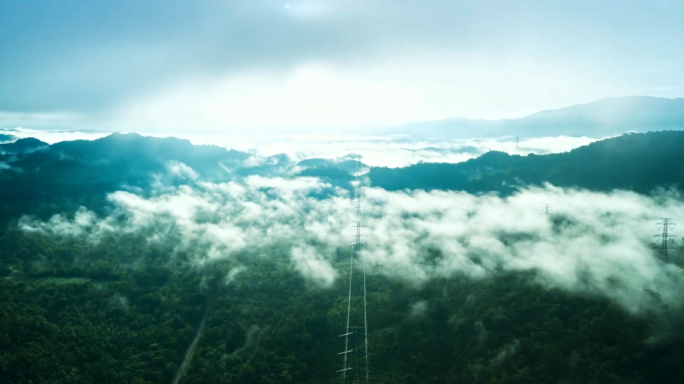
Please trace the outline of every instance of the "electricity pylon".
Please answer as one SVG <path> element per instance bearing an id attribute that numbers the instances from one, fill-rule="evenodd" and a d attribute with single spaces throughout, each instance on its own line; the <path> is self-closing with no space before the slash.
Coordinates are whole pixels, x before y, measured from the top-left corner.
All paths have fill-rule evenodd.
<path id="1" fill-rule="evenodd" d="M 676 226 L 676 224 L 670 220 L 674 220 L 671 218 L 661 218 L 659 222 L 656 225 L 658 229 L 662 229 L 662 233 L 658 235 L 654 235 L 654 238 L 661 238 L 661 244 L 653 248 L 658 250 L 663 260 L 669 261 L 670 255 L 669 250 L 676 250 L 676 247 L 669 245 L 669 240 L 677 237 L 667 232 Z"/>

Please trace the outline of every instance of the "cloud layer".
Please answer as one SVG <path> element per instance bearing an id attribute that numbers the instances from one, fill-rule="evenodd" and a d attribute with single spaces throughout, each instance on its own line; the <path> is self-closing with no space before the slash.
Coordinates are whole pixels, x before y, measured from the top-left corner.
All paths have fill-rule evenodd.
<path id="1" fill-rule="evenodd" d="M 284 154 L 294 163 L 309 158 L 339 159 L 351 155 L 355 158 L 360 154 L 362 162 L 370 166 L 403 167 L 420 162 L 442 162 L 453 163 L 462 162 L 493 150 L 522 155 L 533 153 L 541 155 L 551 153 L 565 152 L 598 140 L 597 138 L 560 136 L 554 137 L 525 138 L 516 143 L 516 137 L 480 138 L 453 140 L 422 140 L 393 136 L 316 134 L 306 135 L 257 136 L 250 135 L 236 136 L 193 133 L 173 136 L 186 139 L 197 145 L 216 145 L 254 154 L 254 158 L 250 160 L 255 166 L 273 155 Z M 93 140 L 108 136 L 110 132 L 90 131 L 48 131 L 19 128 L 6 130 L 0 129 L 0 133 L 10 134 L 18 138 L 33 137 L 50 144 L 73 140 Z M 159 134 L 154 136 L 165 137 L 169 135 Z"/>
<path id="2" fill-rule="evenodd" d="M 261 1 L 231 0 L 198 4 L 182 0 L 83 5 L 67 2 L 58 7 L 48 0 L 28 2 L 1 2 L 0 12 L 0 84 L 4 85 L 0 100 L 0 125 L 21 118 L 20 125 L 45 128 L 103 128 L 142 127 L 149 129 L 210 129 L 223 131 L 339 128 L 354 125 L 373 126 L 460 116 L 492 118 L 510 117 L 605 97 L 637 94 L 669 97 L 682 95 L 684 83 L 680 68 L 683 57 L 676 36 L 684 35 L 681 19 L 684 9 L 678 2 L 666 0 L 616 2 L 587 0 L 551 4 L 541 0 L 527 0 L 503 4 L 499 1 L 430 0 L 419 2 L 400 2 L 384 0 L 321 0 Z"/>
<path id="3" fill-rule="evenodd" d="M 680 268 L 657 257 L 652 249 L 652 235 L 658 232 L 653 224 L 658 217 L 684 217 L 684 203 L 678 195 L 664 192 L 653 198 L 619 190 L 608 194 L 549 187 L 525 189 L 507 199 L 487 195 L 477 196 L 454 192 L 390 192 L 373 188 L 366 188 L 364 208 L 366 245 L 363 255 L 370 273 L 384 275 L 418 285 L 435 278 L 463 275 L 478 279 L 489 278 L 505 272 L 536 271 L 532 282 L 578 294 L 608 297 L 634 313 L 652 307 L 657 295 L 668 304 L 682 299 L 684 274 Z M 83 207 L 71 218 L 57 215 L 44 222 L 24 216 L 18 224 L 24 231 L 40 231 L 59 236 L 86 236 L 96 242 L 101 236 L 125 232 L 146 233 L 150 241 L 172 242 L 178 250 L 193 255 L 195 262 L 204 263 L 245 254 L 289 260 L 301 274 L 317 284 L 328 287 L 338 277 L 336 253 L 347 248 L 355 215 L 348 193 L 313 178 L 284 179 L 249 176 L 241 182 L 215 183 L 198 182 L 196 187 L 164 188 L 149 198 L 120 190 L 108 196 L 115 209 L 109 217 L 100 218 Z M 544 204 L 549 204 L 553 216 L 544 215 Z M 328 198 L 320 198 L 322 192 L 327 192 Z"/>

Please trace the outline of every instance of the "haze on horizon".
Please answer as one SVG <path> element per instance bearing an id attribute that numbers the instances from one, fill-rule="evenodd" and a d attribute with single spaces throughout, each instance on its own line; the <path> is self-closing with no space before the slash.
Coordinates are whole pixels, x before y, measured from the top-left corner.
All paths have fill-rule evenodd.
<path id="1" fill-rule="evenodd" d="M 215 0 L 195 2 L 184 0 L 8 0 L 0 3 L 0 382 L 8 384 L 44 383 L 231 384 L 352 383 L 418 384 L 641 383 L 678 384 L 684 375 L 684 167 L 684 83 L 684 52 L 678 38 L 684 35 L 684 1 L 636 0 L 496 0 Z"/>
<path id="2" fill-rule="evenodd" d="M 34 2 L 0 2 L 0 128 L 95 129 L 147 132 L 207 131 L 231 135 L 246 130 L 253 134 L 304 132 L 317 133 L 339 132 L 348 127 L 375 127 L 460 116 L 472 118 L 508 118 L 608 97 L 639 95 L 662 97 L 684 97 L 684 52 L 676 48 L 683 33 L 684 4 L 676 1 L 576 1 L 550 4 L 540 0 L 525 0 L 513 4 L 496 1 L 431 1 L 400 3 L 387 1 L 327 0 L 189 2 L 178 0 L 116 3 L 36 0 Z"/>

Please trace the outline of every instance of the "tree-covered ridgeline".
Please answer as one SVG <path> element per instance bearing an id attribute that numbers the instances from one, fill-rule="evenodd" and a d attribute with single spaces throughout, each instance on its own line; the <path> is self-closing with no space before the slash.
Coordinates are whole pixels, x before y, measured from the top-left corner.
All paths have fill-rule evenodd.
<path id="1" fill-rule="evenodd" d="M 244 166 L 245 154 L 214 147 L 191 146 L 189 142 L 129 135 L 114 135 L 103 139 L 46 145 L 31 139 L 3 145 L 0 160 L 11 167 L 0 171 L 0 381 L 4 383 L 167 383 L 173 380 L 202 322 L 200 337 L 179 383 L 335 383 L 341 363 L 339 356 L 347 302 L 348 253 L 342 251 L 334 264 L 338 277 L 330 288 L 305 279 L 292 263 L 288 249 L 275 246 L 252 253 L 243 251 L 219 260 L 207 260 L 201 251 L 177 246 L 182 239 L 168 234 L 109 232 L 96 238 L 48 235 L 39 231 L 20 231 L 14 222 L 27 213 L 47 221 L 56 212 L 70 217 L 81 205 L 102 216 L 113 211 L 106 195 L 119 189 L 150 197 L 159 183 L 167 186 L 192 185 L 199 180 L 227 181 L 254 174 L 273 175 L 292 165 L 285 157 L 261 166 Z M 655 292 L 643 292 L 652 305 L 640 313 L 629 313 L 604 297 L 575 295 L 535 283 L 535 272 L 502 272 L 482 280 L 456 274 L 419 284 L 371 273 L 368 300 L 372 381 L 382 383 L 678 383 L 684 375 L 684 315 L 681 305 L 663 303 Z M 684 176 L 680 168 L 662 166 L 682 161 L 684 135 L 678 131 L 623 135 L 562 154 L 541 156 L 514 156 L 493 152 L 462 164 L 422 164 L 400 169 L 371 168 L 371 184 L 387 189 L 446 189 L 509 194 L 519 186 L 547 183 L 605 191 L 619 188 L 648 193 L 659 187 L 678 187 Z M 314 176 L 336 185 L 349 186 L 351 162 L 311 161 L 298 176 Z M 360 298 L 355 294 L 352 307 L 357 314 Z"/>
<path id="2" fill-rule="evenodd" d="M 476 193 L 497 192 L 507 196 L 522 187 L 547 183 L 560 187 L 575 187 L 594 191 L 631 190 L 640 193 L 649 193 L 660 187 L 667 188 L 672 187 L 681 188 L 684 184 L 684 168 L 675 166 L 684 162 L 684 131 L 664 131 L 662 132 L 634 133 L 595 142 L 564 153 L 541 155 L 510 155 L 503 152 L 489 152 L 477 158 L 460 163 L 421 163 L 402 168 L 373 167 L 368 174 L 373 186 L 389 190 L 417 189 L 430 190 L 454 190 Z"/>
<path id="3" fill-rule="evenodd" d="M 251 154 L 213 146 L 195 146 L 185 139 L 148 137 L 132 134 L 113 134 L 104 138 L 91 141 L 80 140 L 49 145 L 30 138 L 0 145 L 0 161 L 10 169 L 0 168 L 0 232 L 4 231 L 23 215 L 30 214 L 46 220 L 55 214 L 69 214 L 83 206 L 97 213 L 106 214 L 110 206 L 106 196 L 112 192 L 125 190 L 148 196 L 156 193 L 155 187 L 161 183 L 172 186 L 193 185 L 197 181 L 230 181 L 253 175 L 292 177 L 317 177 L 330 184 L 349 189 L 352 178 L 349 173 L 357 169 L 365 172 L 369 167 L 353 160 L 338 162 L 322 159 L 308 159 L 299 163 L 302 170 L 296 173 L 291 172 L 296 163 L 283 154 L 274 156 L 257 165 L 246 161 Z M 673 166 L 684 162 L 684 131 L 663 131 L 638 134 L 627 134 L 593 143 L 565 153 L 521 156 L 493 151 L 463 163 L 421 163 L 403 168 L 372 167 L 367 174 L 371 186 L 390 190 L 416 189 L 431 190 L 437 189 L 484 193 L 495 192 L 505 195 L 514 193 L 518 188 L 547 182 L 560 187 L 576 187 L 596 191 L 620 189 L 649 193 L 658 188 L 681 187 L 684 177 L 684 168 Z M 190 168 L 193 173 L 183 174 L 181 164 Z"/>
<path id="4" fill-rule="evenodd" d="M 94 242 L 76 238 L 55 238 L 38 233 L 10 232 L 0 239 L 2 274 L 0 297 L 0 376 L 4 383 L 44 383 L 63 382 L 86 383 L 171 383 L 207 309 L 207 320 L 182 383 L 335 383 L 341 362 L 337 355 L 342 348 L 339 337 L 346 313 L 347 280 L 340 277 L 332 287 L 321 287 L 303 278 L 282 251 L 274 248 L 268 255 L 241 254 L 227 260 L 198 262 L 193 256 L 176 251 L 172 243 L 150 243 L 143 234 L 115 235 Z M 393 383 L 434 383 L 453 382 L 476 383 L 676 383 L 684 372 L 681 363 L 684 352 L 684 319 L 681 306 L 666 306 L 654 293 L 652 310 L 631 315 L 610 301 L 596 297 L 581 297 L 534 284 L 534 273 L 506 273 L 482 280 L 457 275 L 433 280 L 421 285 L 375 275 L 368 276 L 368 299 L 372 382 Z M 347 252 L 341 252 L 335 266 L 341 277 L 347 273 Z"/>

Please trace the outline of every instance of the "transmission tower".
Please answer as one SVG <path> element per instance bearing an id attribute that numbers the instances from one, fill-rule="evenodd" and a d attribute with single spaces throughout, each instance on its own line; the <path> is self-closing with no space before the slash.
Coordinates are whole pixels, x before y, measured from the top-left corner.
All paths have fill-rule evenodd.
<path id="1" fill-rule="evenodd" d="M 369 383 L 368 345 L 366 291 L 366 264 L 361 252 L 364 245 L 362 239 L 363 236 L 361 231 L 364 226 L 362 221 L 361 196 L 358 177 L 358 165 L 360 158 L 356 165 L 356 181 L 354 198 L 356 213 L 356 220 L 352 226 L 357 229 L 354 235 L 355 240 L 351 245 L 349 279 L 348 309 L 346 325 L 346 333 L 338 337 L 345 337 L 345 350 L 337 355 L 343 355 L 343 365 L 342 369 L 337 371 L 342 373 L 342 384 L 349 382 L 354 384 Z M 355 257 L 361 261 L 363 277 L 363 326 L 350 326 L 350 320 L 352 309 L 352 293 L 353 271 L 354 259 Z M 360 374 L 362 360 L 364 363 L 365 378 Z M 350 336 L 352 340 L 352 346 L 350 350 Z M 363 343 L 363 356 L 361 356 L 361 351 Z M 348 371 L 351 371 L 348 376 Z M 351 368 L 349 365 L 351 361 Z"/>
<path id="2" fill-rule="evenodd" d="M 653 247 L 658 250 L 663 260 L 669 261 L 670 255 L 669 251 L 677 248 L 668 244 L 669 240 L 677 237 L 667 232 L 676 226 L 676 224 L 670 220 L 674 220 L 671 218 L 661 218 L 659 222 L 655 223 L 658 229 L 662 229 L 662 233 L 658 235 L 654 235 L 654 238 L 660 238 L 662 243 L 658 246 Z"/>
<path id="3" fill-rule="evenodd" d="M 553 217 L 553 213 L 551 213 L 550 205 L 546 204 L 543 209 L 544 209 L 544 211 L 543 213 L 546 217 L 548 220 L 552 215 Z"/>

